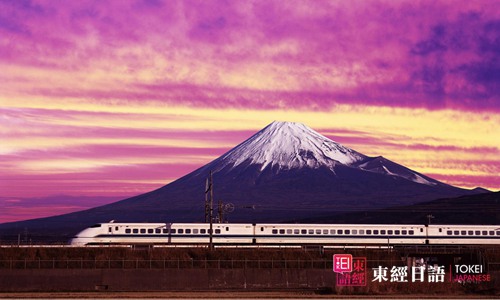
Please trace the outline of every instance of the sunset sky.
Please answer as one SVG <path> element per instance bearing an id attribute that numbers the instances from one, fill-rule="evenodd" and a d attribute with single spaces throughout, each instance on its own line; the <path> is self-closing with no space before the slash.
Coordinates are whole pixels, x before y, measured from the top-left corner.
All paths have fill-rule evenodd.
<path id="1" fill-rule="evenodd" d="M 301 122 L 339 143 L 370 156 L 382 156 L 446 183 L 467 188 L 479 186 L 493 190 L 500 190 L 500 1 L 414 1 L 320 1 L 234 1 L 134 1 L 0 0 L 0 223 L 59 214 L 101 205 L 158 188 L 211 161 L 275 120 Z"/>

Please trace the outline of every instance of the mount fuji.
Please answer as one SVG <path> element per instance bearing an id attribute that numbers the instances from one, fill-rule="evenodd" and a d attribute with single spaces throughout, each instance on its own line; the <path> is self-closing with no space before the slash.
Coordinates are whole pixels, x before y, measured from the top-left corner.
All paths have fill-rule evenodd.
<path id="1" fill-rule="evenodd" d="M 274 122 L 218 158 L 177 180 L 156 190 L 117 202 L 87 210 L 54 217 L 2 224 L 0 228 L 1 233 L 8 228 L 27 228 L 32 233 L 38 231 L 51 232 L 70 236 L 85 227 L 94 223 L 115 220 L 122 222 L 204 222 L 205 183 L 209 173 L 213 171 L 213 191 L 216 202 L 233 203 L 235 210 L 226 216 L 229 222 L 292 222 L 303 219 L 309 220 L 342 212 L 363 211 L 400 205 L 408 205 L 440 198 L 447 198 L 478 193 L 477 191 L 458 188 L 438 181 L 380 156 L 370 157 L 333 141 L 302 124 L 289 122 Z"/>

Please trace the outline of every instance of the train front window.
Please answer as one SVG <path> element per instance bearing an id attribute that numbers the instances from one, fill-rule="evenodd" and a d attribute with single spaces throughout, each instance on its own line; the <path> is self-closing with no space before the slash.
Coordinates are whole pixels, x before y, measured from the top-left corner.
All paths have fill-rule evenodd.
<path id="1" fill-rule="evenodd" d="M 91 228 L 96 228 L 101 227 L 101 224 L 95 224 L 91 226 L 89 227 Z"/>

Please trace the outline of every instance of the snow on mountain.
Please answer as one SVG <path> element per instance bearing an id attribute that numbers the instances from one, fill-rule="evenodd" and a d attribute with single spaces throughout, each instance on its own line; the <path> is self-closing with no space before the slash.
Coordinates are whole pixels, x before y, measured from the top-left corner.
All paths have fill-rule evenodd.
<path id="1" fill-rule="evenodd" d="M 382 157 L 370 157 L 342 145 L 322 135 L 302 123 L 275 121 L 200 170 L 204 172 L 209 169 L 215 172 L 224 169 L 235 169 L 240 166 L 257 165 L 261 171 L 269 167 L 278 172 L 306 168 L 310 169 L 327 168 L 335 174 L 335 166 L 341 165 L 363 171 L 404 178 L 413 182 L 430 186 L 443 183 L 416 172 Z"/>
<path id="2" fill-rule="evenodd" d="M 257 133 L 222 156 L 217 161 L 222 163 L 223 166 L 231 165 L 233 167 L 246 163 L 255 164 L 260 165 L 262 170 L 269 166 L 273 167 L 276 166 L 281 170 L 288 170 L 306 167 L 314 169 L 321 167 L 327 167 L 333 171 L 336 164 L 340 163 L 346 165 L 350 165 L 368 158 L 366 156 L 333 141 L 320 134 L 308 127 L 300 123 L 288 122 L 279 122 L 275 121 Z"/>

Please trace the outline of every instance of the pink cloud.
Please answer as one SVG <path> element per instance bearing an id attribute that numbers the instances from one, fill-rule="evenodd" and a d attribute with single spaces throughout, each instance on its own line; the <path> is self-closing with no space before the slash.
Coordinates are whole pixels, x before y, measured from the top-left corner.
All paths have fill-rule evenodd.
<path id="1" fill-rule="evenodd" d="M 327 108 L 339 103 L 382 105 L 439 109 L 448 107 L 469 110 L 499 110 L 500 104 L 497 81 L 500 67 L 495 59 L 498 55 L 497 41 L 499 33 L 498 17 L 499 3 L 463 1 L 457 3 L 398 1 L 334 3 L 327 1 L 280 3 L 261 1 L 250 2 L 156 1 L 152 3 L 111 1 L 105 2 L 80 1 L 72 2 L 28 2 L 5 1 L 0 4 L 0 28 L 3 44 L 0 60 L 3 64 L 28 66 L 57 72 L 63 70 L 69 71 L 88 81 L 87 88 L 28 84 L 17 91 L 54 97 L 70 96 L 87 99 L 129 101 L 153 101 L 182 103 L 187 105 L 217 107 L 276 108 L 278 101 L 286 108 Z M 264 67 L 263 80 L 271 83 L 268 90 L 242 84 L 227 84 L 227 77 L 234 73 L 244 77 L 252 66 Z M 135 73 L 155 68 L 154 57 L 162 57 L 166 62 L 165 70 L 157 70 L 153 80 L 131 81 Z M 117 81 L 115 85 L 103 87 L 83 75 L 92 71 L 109 72 L 109 81 Z M 113 70 L 122 66 L 131 77 L 122 83 Z M 196 75 L 202 63 L 206 76 Z M 131 50 L 138 45 L 146 52 L 138 53 Z M 186 76 L 175 63 L 189 69 Z M 30 78 L 38 83 L 40 79 Z"/>

